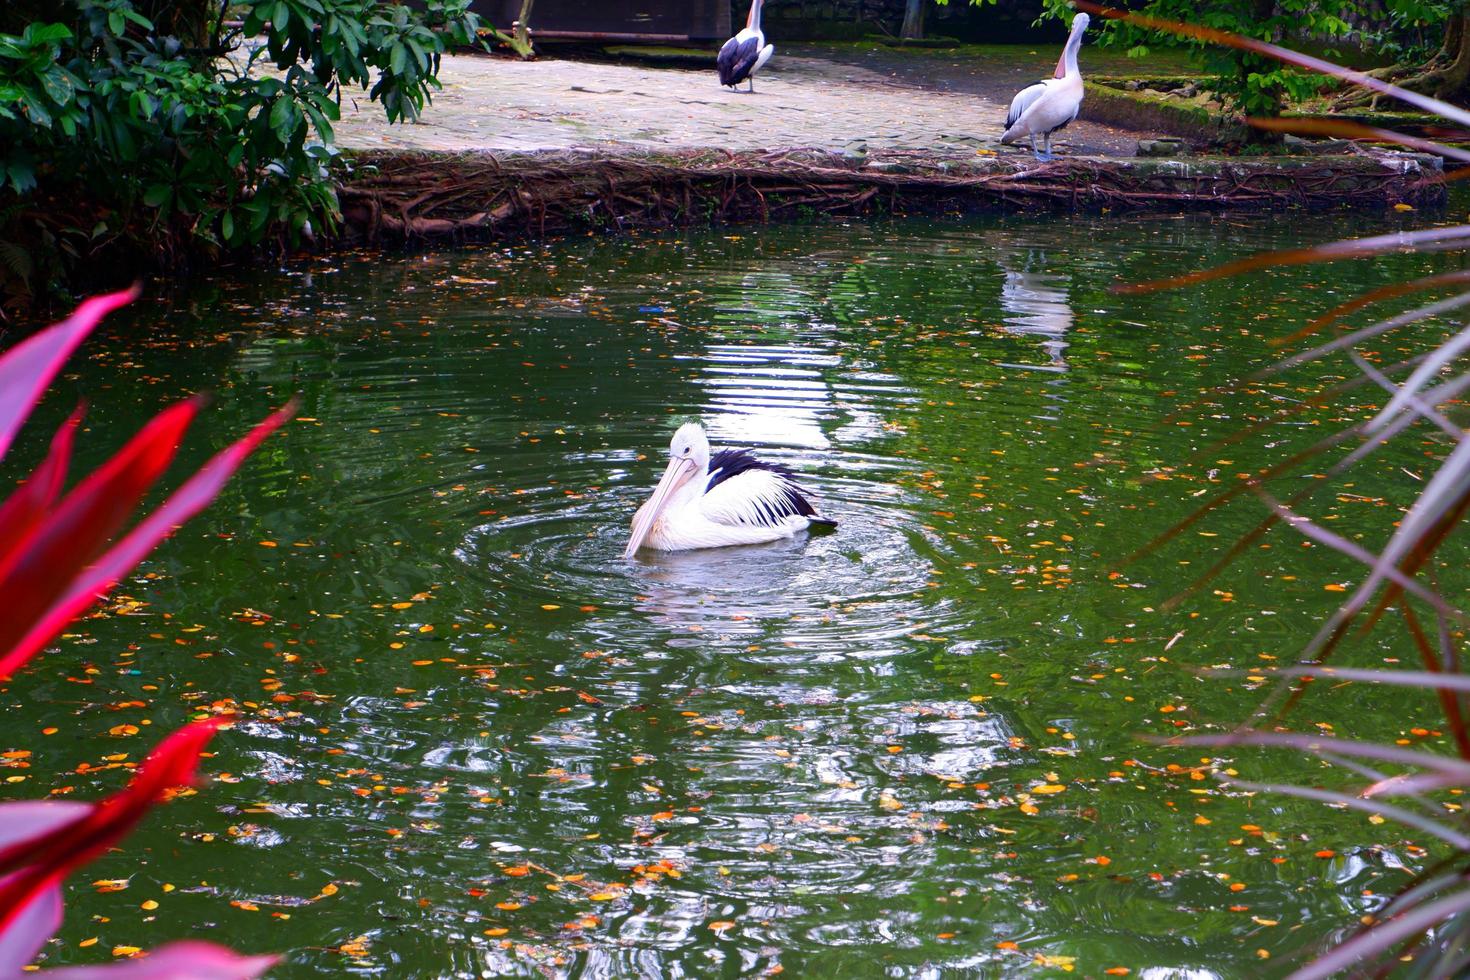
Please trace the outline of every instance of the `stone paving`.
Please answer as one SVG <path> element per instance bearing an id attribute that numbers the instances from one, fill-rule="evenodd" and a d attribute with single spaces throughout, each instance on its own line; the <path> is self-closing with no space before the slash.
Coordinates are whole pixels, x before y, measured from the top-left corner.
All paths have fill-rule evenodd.
<path id="1" fill-rule="evenodd" d="M 358 92 L 344 97 L 342 119 L 336 128 L 339 146 L 360 149 L 539 151 L 584 148 L 718 147 L 737 150 L 806 147 L 843 151 L 859 147 L 926 149 L 989 153 L 996 150 L 1007 106 L 975 95 L 923 90 L 896 82 L 875 71 L 811 57 L 782 57 L 779 53 L 757 78 L 755 95 L 719 87 L 713 70 L 695 70 L 545 59 L 527 63 L 499 57 L 464 55 L 446 57 L 439 77 L 444 86 L 418 124 L 387 125 L 380 107 Z"/>

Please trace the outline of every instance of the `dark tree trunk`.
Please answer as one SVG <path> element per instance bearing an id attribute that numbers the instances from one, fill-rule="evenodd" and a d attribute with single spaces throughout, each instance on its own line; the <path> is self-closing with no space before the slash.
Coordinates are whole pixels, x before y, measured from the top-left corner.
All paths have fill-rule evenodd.
<path id="1" fill-rule="evenodd" d="M 1470 91 L 1470 11 L 1454 14 L 1447 22 L 1444 41 L 1440 50 L 1422 72 L 1401 82 L 1403 87 L 1461 105 Z"/>
<path id="2" fill-rule="evenodd" d="M 1451 18 L 1447 26 L 1445 43 L 1446 57 L 1452 59 L 1444 71 L 1444 79 L 1434 93 L 1442 98 L 1452 98 L 1458 101 L 1470 87 L 1470 13 L 1461 13 Z"/>
<path id="3" fill-rule="evenodd" d="M 1453 61 L 1459 53 L 1465 36 L 1465 15 L 1452 16 L 1447 23 L 1443 42 L 1440 50 L 1434 60 Z"/>
<path id="4" fill-rule="evenodd" d="M 902 39 L 924 39 L 924 23 L 927 0 L 907 0 L 904 18 L 900 34 Z"/>

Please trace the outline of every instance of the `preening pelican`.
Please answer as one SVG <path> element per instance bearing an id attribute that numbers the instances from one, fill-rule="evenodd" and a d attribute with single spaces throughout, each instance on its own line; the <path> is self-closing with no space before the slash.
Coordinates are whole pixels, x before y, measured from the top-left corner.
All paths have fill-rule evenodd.
<path id="1" fill-rule="evenodd" d="M 670 463 L 651 497 L 635 514 L 625 557 L 631 557 L 642 547 L 673 551 L 762 543 L 790 537 L 814 524 L 831 527 L 836 523 L 819 516 L 790 471 L 781 466 L 764 462 L 745 450 L 722 450 L 712 456 L 703 427 L 694 422 L 679 427 L 671 442 Z"/>
<path id="2" fill-rule="evenodd" d="M 743 81 L 749 81 L 749 91 L 753 93 L 753 76 L 769 59 L 774 51 L 774 46 L 766 43 L 760 24 L 762 0 L 752 0 L 746 27 L 725 43 L 718 53 L 717 64 L 720 84 L 733 88 Z"/>
<path id="3" fill-rule="evenodd" d="M 1084 86 L 1077 62 L 1082 36 L 1090 21 L 1087 13 L 1078 13 L 1073 20 L 1071 31 L 1053 77 L 1027 87 L 1014 96 L 1006 121 L 1006 129 L 1001 139 L 1002 144 L 1011 144 L 1023 137 L 1029 138 L 1031 148 L 1038 160 L 1046 161 L 1054 158 L 1051 149 L 1052 134 L 1066 126 L 1077 117 L 1083 97 Z M 1036 136 L 1044 136 L 1044 151 L 1036 152 Z"/>

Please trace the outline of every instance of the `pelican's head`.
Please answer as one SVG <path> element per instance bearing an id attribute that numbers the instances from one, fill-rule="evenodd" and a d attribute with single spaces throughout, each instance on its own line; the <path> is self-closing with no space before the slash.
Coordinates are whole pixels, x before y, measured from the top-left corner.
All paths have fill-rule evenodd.
<path id="1" fill-rule="evenodd" d="M 698 470 L 707 469 L 710 457 L 710 446 L 702 425 L 696 422 L 683 424 L 675 433 L 670 444 L 670 460 L 685 459 L 692 461 Z"/>
<path id="2" fill-rule="evenodd" d="M 697 423 L 687 423 L 677 430 L 670 444 L 670 463 L 650 498 L 634 516 L 630 538 L 625 551 L 625 557 L 630 558 L 635 554 L 671 501 L 700 474 L 707 472 L 710 456 L 709 443 L 702 426 Z"/>

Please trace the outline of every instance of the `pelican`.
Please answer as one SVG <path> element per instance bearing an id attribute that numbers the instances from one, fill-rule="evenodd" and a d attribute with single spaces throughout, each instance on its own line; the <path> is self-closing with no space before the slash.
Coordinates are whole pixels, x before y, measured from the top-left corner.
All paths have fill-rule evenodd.
<path id="1" fill-rule="evenodd" d="M 1028 136 L 1033 154 L 1042 162 L 1054 159 L 1051 147 L 1052 135 L 1077 117 L 1083 97 L 1084 86 L 1077 64 L 1078 51 L 1090 19 L 1086 13 L 1078 13 L 1073 21 L 1071 31 L 1053 77 L 1029 86 L 1018 93 L 1012 101 L 1006 121 L 1006 129 L 1001 138 L 1002 144 L 1010 144 Z M 1043 152 L 1036 151 L 1036 138 L 1039 134 L 1045 138 Z"/>
<path id="2" fill-rule="evenodd" d="M 768 542 L 791 537 L 812 525 L 835 527 L 837 522 L 820 517 L 790 472 L 782 466 L 764 462 L 745 450 L 723 450 L 711 456 L 708 439 L 699 423 L 681 425 L 671 441 L 669 465 L 651 497 L 635 514 L 624 557 L 630 558 L 643 546 L 666 552 Z"/>
<path id="3" fill-rule="evenodd" d="M 753 93 L 753 76 L 769 59 L 774 51 L 774 46 L 766 43 L 760 24 L 762 0 L 752 0 L 746 27 L 725 43 L 718 53 L 717 64 L 720 84 L 733 88 L 743 81 L 749 81 L 749 92 Z"/>

